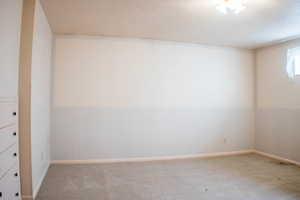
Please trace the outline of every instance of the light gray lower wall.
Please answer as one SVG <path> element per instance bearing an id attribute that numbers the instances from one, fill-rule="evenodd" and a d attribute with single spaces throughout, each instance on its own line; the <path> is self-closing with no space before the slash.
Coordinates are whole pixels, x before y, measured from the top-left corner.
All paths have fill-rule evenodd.
<path id="1" fill-rule="evenodd" d="M 254 137 L 253 132 L 253 122 L 254 118 L 252 110 L 215 110 L 211 109 L 205 110 L 198 109 L 184 110 L 180 110 L 162 109 L 158 110 L 130 109 L 100 109 L 95 107 L 87 108 L 73 108 L 55 107 L 53 110 L 52 130 L 53 134 L 51 143 L 52 147 L 51 155 L 53 160 L 74 160 L 123 158 L 169 156 L 187 155 L 201 153 L 224 152 L 252 149 Z"/>
<path id="2" fill-rule="evenodd" d="M 275 155 L 288 159 L 300 162 L 300 109 L 285 109 L 258 109 L 256 115 L 256 135 L 255 139 L 256 149 L 260 151 Z"/>

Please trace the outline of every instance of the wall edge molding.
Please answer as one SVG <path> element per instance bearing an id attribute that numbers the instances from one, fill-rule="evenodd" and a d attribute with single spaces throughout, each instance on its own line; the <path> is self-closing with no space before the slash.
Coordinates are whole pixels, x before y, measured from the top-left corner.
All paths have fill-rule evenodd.
<path id="1" fill-rule="evenodd" d="M 272 154 L 267 153 L 260 151 L 254 150 L 254 154 L 255 153 L 262 156 L 267 157 L 271 159 L 279 161 L 288 163 L 293 164 L 300 167 L 300 162 L 299 162 L 292 160 L 288 159 Z"/>
<path id="2" fill-rule="evenodd" d="M 19 66 L 18 77 L 18 119 L 19 145 L 19 151 L 20 181 L 21 184 L 20 189 L 24 199 L 32 199 L 32 170 L 31 147 L 31 77 L 32 55 L 32 50 L 34 26 L 35 12 L 36 0 L 27 0 L 23 1 L 22 16 L 22 20 L 20 40 Z"/>
<path id="3" fill-rule="evenodd" d="M 198 154 L 189 155 L 171 156 L 150 157 L 126 158 L 122 159 L 108 159 L 88 160 L 55 160 L 51 161 L 51 164 L 94 164 L 109 163 L 113 163 L 134 162 L 149 162 L 153 161 L 174 160 L 186 159 L 197 158 L 206 158 L 221 157 L 226 156 L 239 155 L 250 154 L 255 152 L 255 150 L 249 149 L 250 150 L 246 150 L 227 152 L 208 153 Z"/>

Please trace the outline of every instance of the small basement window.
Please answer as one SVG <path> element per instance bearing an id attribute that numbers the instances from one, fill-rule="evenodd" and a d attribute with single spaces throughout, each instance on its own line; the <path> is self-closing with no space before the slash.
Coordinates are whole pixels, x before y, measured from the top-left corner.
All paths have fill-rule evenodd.
<path id="1" fill-rule="evenodd" d="M 295 75 L 300 75 L 300 55 L 296 55 L 298 56 L 295 56 L 294 64 L 295 70 Z"/>
<path id="2" fill-rule="evenodd" d="M 287 64 L 286 68 L 287 72 L 289 78 L 294 79 L 296 75 L 297 76 L 300 76 L 300 47 L 295 48 L 289 49 L 288 48 L 287 57 Z"/>

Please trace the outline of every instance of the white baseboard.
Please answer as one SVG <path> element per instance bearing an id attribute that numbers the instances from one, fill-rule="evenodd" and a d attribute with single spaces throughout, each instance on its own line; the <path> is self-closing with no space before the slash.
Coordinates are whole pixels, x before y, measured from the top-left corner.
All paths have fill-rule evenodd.
<path id="1" fill-rule="evenodd" d="M 173 160 L 182 159 L 201 158 L 220 157 L 225 156 L 236 155 L 249 154 L 254 152 L 256 150 L 245 150 L 241 151 L 225 152 L 213 153 L 197 154 L 191 155 L 171 156 L 151 157 L 130 158 L 120 159 L 110 159 L 90 160 L 55 160 L 51 161 L 51 164 L 91 164 L 112 163 L 133 162 L 147 162 L 152 161 Z"/>
<path id="2" fill-rule="evenodd" d="M 173 160 L 183 159 L 200 158 L 207 158 L 218 157 L 235 155 L 239 155 L 255 153 L 259 155 L 267 157 L 276 160 L 293 164 L 300 166 L 300 162 L 299 162 L 292 160 L 287 159 L 282 157 L 267 153 L 255 150 L 244 150 L 242 151 L 225 152 L 211 153 L 207 153 L 190 155 L 172 156 L 150 157 L 129 158 L 121 159 L 114 159 L 82 160 L 55 160 L 51 161 L 51 164 L 92 164 L 111 163 L 132 162 L 143 162 L 154 161 Z"/>
<path id="3" fill-rule="evenodd" d="M 263 152 L 255 150 L 254 153 L 258 154 L 259 155 L 260 155 L 276 160 L 283 162 L 290 163 L 295 165 L 300 166 L 300 162 L 299 162 L 292 160 L 287 159 L 279 156 Z"/>
<path id="4" fill-rule="evenodd" d="M 39 191 L 45 177 L 48 171 L 50 164 L 51 163 L 48 163 L 46 168 L 45 168 L 41 177 L 40 178 L 38 183 L 33 190 L 33 199 L 35 199 Z"/>

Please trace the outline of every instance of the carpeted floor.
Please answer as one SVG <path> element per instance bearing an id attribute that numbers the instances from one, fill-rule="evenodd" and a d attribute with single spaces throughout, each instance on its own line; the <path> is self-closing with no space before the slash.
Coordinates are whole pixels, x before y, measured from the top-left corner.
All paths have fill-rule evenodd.
<path id="1" fill-rule="evenodd" d="M 37 200 L 209 200 L 300 200 L 300 168 L 296 166 L 282 163 L 253 154 L 247 155 L 202 159 L 193 159 L 165 161 L 126 163 L 104 164 L 74 165 L 53 165 L 51 166 L 38 194 Z"/>

